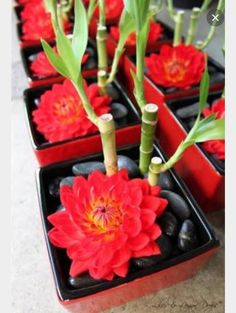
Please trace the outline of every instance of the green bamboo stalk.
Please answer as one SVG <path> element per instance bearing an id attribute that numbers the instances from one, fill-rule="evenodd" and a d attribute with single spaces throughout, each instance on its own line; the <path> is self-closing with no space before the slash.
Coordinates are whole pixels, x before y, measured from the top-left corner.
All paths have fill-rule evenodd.
<path id="1" fill-rule="evenodd" d="M 100 94 L 103 95 L 107 94 L 106 85 L 107 87 L 107 75 L 106 71 L 102 70 L 99 70 L 98 73 L 98 85 Z"/>
<path id="2" fill-rule="evenodd" d="M 209 32 L 205 40 L 203 41 L 199 41 L 196 45 L 197 48 L 201 50 L 207 47 L 208 45 L 211 41 L 214 36 L 216 28 L 217 27 L 213 24 L 210 28 Z M 223 11 L 224 11 L 225 3 L 225 1 L 223 0 L 219 0 L 218 3 L 216 10 Z"/>
<path id="3" fill-rule="evenodd" d="M 97 35 L 96 39 L 97 43 L 98 61 L 98 66 L 99 70 L 104 70 L 106 71 L 108 66 L 107 55 L 106 41 L 107 37 L 107 27 L 99 24 L 97 30 Z"/>
<path id="4" fill-rule="evenodd" d="M 158 117 L 157 119 L 158 106 L 154 104 L 147 104 L 144 108 L 142 116 L 141 133 L 140 154 L 139 163 L 139 167 L 142 174 L 144 174 L 148 172 L 149 166 L 150 163 L 153 150 L 153 144 L 155 133 L 156 126 Z"/>
<path id="5" fill-rule="evenodd" d="M 159 181 L 159 177 L 160 171 L 162 164 L 162 160 L 158 157 L 153 157 L 151 160 L 151 162 L 149 168 L 148 177 L 148 181 L 150 185 L 151 186 L 155 186 L 157 185 Z"/>
<path id="6" fill-rule="evenodd" d="M 89 26 L 92 17 L 97 6 L 97 0 L 90 0 L 87 11 L 87 20 Z"/>
<path id="7" fill-rule="evenodd" d="M 116 148 L 115 129 L 115 125 L 113 117 L 111 114 L 104 114 L 99 117 L 98 122 L 98 127 L 100 132 L 102 143 L 103 148 L 104 162 L 106 170 L 106 175 L 110 176 L 116 173 L 118 169 L 117 160 Z"/>
<path id="8" fill-rule="evenodd" d="M 176 46 L 180 44 L 181 42 L 183 29 L 183 25 L 185 12 L 182 10 L 178 10 L 180 11 L 177 11 L 175 19 L 175 24 L 174 37 L 173 46 Z"/>
<path id="9" fill-rule="evenodd" d="M 167 8 L 169 15 L 170 16 L 172 20 L 174 20 L 176 15 L 173 4 L 173 0 L 167 0 Z"/>
<path id="10" fill-rule="evenodd" d="M 186 45 L 191 45 L 193 42 L 196 36 L 196 32 L 198 23 L 198 21 L 200 14 L 200 9 L 195 7 L 194 9 L 193 7 L 192 13 L 190 17 L 190 24 L 186 41 Z"/>
<path id="11" fill-rule="evenodd" d="M 61 0 L 61 4 L 62 10 L 64 13 L 68 13 L 72 8 L 73 6 L 74 0 Z"/>
<path id="12" fill-rule="evenodd" d="M 200 9 L 200 13 L 202 13 L 206 10 L 207 10 L 208 7 L 211 0 L 204 0 L 204 1 Z"/>

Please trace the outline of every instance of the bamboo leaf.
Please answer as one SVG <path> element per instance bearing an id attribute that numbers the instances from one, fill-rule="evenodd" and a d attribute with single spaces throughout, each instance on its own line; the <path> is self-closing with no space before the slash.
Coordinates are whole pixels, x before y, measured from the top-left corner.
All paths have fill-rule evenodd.
<path id="1" fill-rule="evenodd" d="M 195 142 L 202 142 L 210 140 L 220 140 L 225 138 L 225 119 L 223 118 L 215 120 L 214 120 L 206 124 L 204 128 L 197 129 L 194 135 L 194 138 Z"/>
<path id="2" fill-rule="evenodd" d="M 206 104 L 208 96 L 209 90 L 209 76 L 207 62 L 207 57 L 206 59 L 206 63 L 204 73 L 201 80 L 200 87 L 199 107 L 199 116 L 200 114 L 204 108 Z"/>
<path id="3" fill-rule="evenodd" d="M 55 70 L 63 76 L 65 77 L 69 77 L 70 75 L 70 74 L 66 66 L 63 61 L 54 51 L 46 41 L 42 39 L 41 42 L 43 49 L 48 59 L 51 64 L 55 69 Z"/>
<path id="4" fill-rule="evenodd" d="M 51 18 L 54 29 L 54 30 L 60 27 L 59 26 L 59 25 L 57 13 L 57 0 L 44 0 L 45 7 L 47 12 L 49 12 L 51 14 Z"/>
<path id="5" fill-rule="evenodd" d="M 121 46 L 124 46 L 127 39 L 129 35 L 135 31 L 135 24 L 132 18 L 128 12 L 127 13 L 126 9 L 123 9 L 120 19 L 119 24 L 120 35 L 119 42 Z"/>
<path id="6" fill-rule="evenodd" d="M 136 28 L 137 32 L 141 31 L 144 22 L 146 21 L 148 13 L 150 2 L 150 0 L 124 0 L 125 7 L 128 12 L 135 22 Z"/>
<path id="7" fill-rule="evenodd" d="M 76 80 L 78 76 L 79 71 L 78 70 L 78 64 L 75 57 L 70 39 L 66 37 L 66 35 L 59 29 L 58 28 L 57 33 L 56 39 L 57 47 L 58 51 L 66 66 L 70 74 L 70 78 L 73 80 Z"/>
<path id="8" fill-rule="evenodd" d="M 75 20 L 73 32 L 72 47 L 74 55 L 76 60 L 77 66 L 77 71 L 80 72 L 82 59 L 86 49 L 88 42 L 88 26 L 86 10 L 81 0 L 75 0 L 75 5 L 74 10 L 75 16 Z"/>

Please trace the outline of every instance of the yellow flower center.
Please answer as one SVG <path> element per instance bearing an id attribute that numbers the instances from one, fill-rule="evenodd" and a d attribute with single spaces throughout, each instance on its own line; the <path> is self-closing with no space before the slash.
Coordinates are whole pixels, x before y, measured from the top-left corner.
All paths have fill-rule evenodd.
<path id="1" fill-rule="evenodd" d="M 63 97 L 57 101 L 54 105 L 54 113 L 62 124 L 66 124 L 66 125 L 75 123 L 79 119 L 81 110 L 82 109 L 81 102 L 76 102 L 74 98 L 72 96 L 70 97 Z"/>

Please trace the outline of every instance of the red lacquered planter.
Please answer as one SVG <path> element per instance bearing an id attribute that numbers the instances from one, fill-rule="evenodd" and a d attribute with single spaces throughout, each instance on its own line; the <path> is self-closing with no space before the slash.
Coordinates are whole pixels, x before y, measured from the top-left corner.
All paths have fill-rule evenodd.
<path id="1" fill-rule="evenodd" d="M 167 89 L 163 89 L 162 87 L 158 86 L 146 75 L 145 74 L 146 78 L 145 81 L 146 81 L 145 85 L 148 90 L 148 94 L 152 93 L 152 95 L 157 94 L 159 98 L 164 100 L 162 101 L 167 101 L 169 100 L 176 99 L 184 97 L 198 95 L 199 93 L 199 84 L 198 86 L 194 86 L 188 89 L 176 89 L 172 91 L 171 92 L 171 88 Z M 221 74 L 222 76 L 219 80 L 210 81 L 210 91 L 218 91 L 223 89 L 225 81 L 224 80 L 224 68 L 218 63 L 214 60 L 212 58 L 208 57 L 208 67 L 213 69 L 213 67 L 216 72 Z M 125 63 L 124 61 L 125 66 L 124 73 L 127 75 L 126 78 L 130 77 L 130 68 L 134 70 L 136 67 L 134 61 L 135 63 L 135 56 L 131 56 L 127 57 L 125 55 Z M 213 73 L 212 76 L 209 70 L 210 77 L 213 80 Z"/>
<path id="2" fill-rule="evenodd" d="M 41 86 L 25 90 L 24 94 L 26 115 L 26 120 L 30 136 L 33 149 L 40 166 L 44 166 L 49 164 L 58 162 L 82 156 L 84 156 L 101 151 L 102 146 L 100 136 L 98 132 L 93 134 L 64 141 L 55 143 L 49 143 L 43 139 L 42 135 L 38 133 L 32 119 L 32 111 L 37 108 L 34 100 L 38 98 L 45 91 L 51 88 L 51 85 L 47 86 Z M 128 119 L 126 125 L 117 125 L 116 136 L 117 147 L 139 142 L 140 138 L 140 120 L 136 109 L 119 83 L 115 82 L 115 86 L 120 93 L 121 100 L 125 106 L 126 105 L 129 112 Z"/>
<path id="3" fill-rule="evenodd" d="M 38 53 L 43 51 L 41 44 L 39 45 L 21 48 L 20 52 L 24 69 L 28 79 L 29 86 L 32 87 L 41 86 L 63 81 L 64 79 L 61 75 L 57 74 L 50 76 L 45 76 L 41 77 L 35 76 L 32 72 L 30 68 L 32 62 L 29 60 L 30 56 L 31 56 Z M 97 67 L 89 69 L 86 69 L 86 64 L 82 65 L 82 74 L 84 78 L 95 76 L 97 73 Z M 96 60 L 97 56 L 95 43 L 90 40 L 89 41 L 88 48 L 95 50 L 94 51 L 94 56 L 90 57 Z M 51 44 L 53 45 L 56 43 L 54 42 Z"/>
<path id="4" fill-rule="evenodd" d="M 173 39 L 173 32 L 172 28 L 162 22 L 158 21 L 155 22 L 160 24 L 164 30 L 163 37 L 158 40 L 158 41 L 151 43 L 147 42 L 147 51 L 153 51 L 157 50 L 164 44 L 171 43 Z M 114 37 L 110 34 L 110 28 L 108 25 L 108 31 L 107 46 L 109 57 L 113 58 L 117 44 L 117 42 Z M 125 54 L 128 55 L 134 55 L 136 52 L 136 45 L 134 45 L 126 44 L 125 49 Z"/>
<path id="5" fill-rule="evenodd" d="M 48 194 L 48 184 L 51 179 L 60 176 L 65 177 L 71 174 L 71 166 L 80 161 L 101 161 L 103 158 L 101 154 L 77 160 L 64 162 L 41 168 L 37 173 L 37 183 L 40 206 L 40 210 L 45 238 L 58 299 L 63 306 L 70 311 L 75 313 L 80 312 L 93 313 L 97 313 L 143 296 L 150 293 L 156 292 L 190 278 L 198 272 L 201 268 L 210 258 L 218 250 L 219 244 L 210 225 L 189 192 L 187 188 L 173 170 L 169 171 L 175 183 L 175 187 L 184 197 L 191 209 L 191 215 L 197 225 L 201 240 L 201 244 L 195 249 L 167 259 L 156 265 L 136 272 L 131 272 L 126 278 L 118 279 L 108 283 L 107 282 L 86 288 L 75 289 L 71 289 L 66 282 L 68 274 L 64 273 L 68 268 L 66 253 L 62 254 L 62 249 L 57 249 L 49 242 L 47 233 L 51 227 L 47 220 L 47 216 L 55 211 L 55 206 Z M 138 145 L 134 145 L 118 150 L 118 153 L 131 157 L 135 155 L 138 156 L 139 150 Z M 154 155 L 158 155 L 164 160 L 166 160 L 157 146 L 155 146 Z"/>
<path id="6" fill-rule="evenodd" d="M 206 212 L 224 209 L 224 176 L 215 167 L 201 150 L 195 145 L 186 151 L 182 158 L 175 167 L 178 173 L 184 180 L 201 207 Z M 159 92 L 153 83 L 152 84 L 146 76 L 144 80 L 145 95 L 148 102 L 157 104 L 159 108 L 158 114 L 159 118 L 158 120 L 156 136 L 168 157 L 172 155 L 182 140 L 184 140 L 186 136 L 186 131 L 168 107 L 165 101 L 164 95 Z M 130 69 L 136 70 L 134 65 L 126 55 L 123 59 L 123 64 L 122 71 L 123 79 L 126 79 L 126 86 L 129 91 L 130 96 L 134 87 L 132 78 L 130 76 Z"/>

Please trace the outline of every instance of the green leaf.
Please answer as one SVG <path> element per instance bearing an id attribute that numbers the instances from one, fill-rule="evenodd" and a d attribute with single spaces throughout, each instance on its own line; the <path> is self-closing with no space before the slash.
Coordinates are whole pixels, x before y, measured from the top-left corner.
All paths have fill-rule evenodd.
<path id="1" fill-rule="evenodd" d="M 151 0 L 124 0 L 125 7 L 128 12 L 135 22 L 137 32 L 140 32 L 143 27 L 144 24 L 147 19 L 149 9 L 150 1 Z"/>
<path id="2" fill-rule="evenodd" d="M 119 23 L 119 27 L 120 33 L 119 42 L 118 44 L 123 47 L 124 46 L 129 35 L 135 31 L 135 24 L 132 18 L 125 8 L 124 8 L 121 15 Z"/>
<path id="3" fill-rule="evenodd" d="M 87 15 L 86 10 L 81 0 L 75 0 L 74 15 L 75 13 L 75 20 L 73 32 L 72 47 L 74 55 L 76 59 L 77 65 L 77 71 L 80 72 L 82 59 L 86 49 L 88 42 L 88 28 Z"/>
<path id="4" fill-rule="evenodd" d="M 207 62 L 207 57 L 206 59 L 206 63 L 204 73 L 201 80 L 200 87 L 199 107 L 199 116 L 200 114 L 204 108 L 207 102 L 208 95 L 209 91 L 209 76 Z"/>
<path id="5" fill-rule="evenodd" d="M 92 17 L 97 6 L 98 5 L 97 0 L 90 0 L 89 3 L 87 11 L 87 23 L 89 24 L 90 21 Z"/>
<path id="6" fill-rule="evenodd" d="M 56 38 L 57 48 L 61 58 L 62 58 L 70 74 L 70 78 L 75 81 L 78 77 L 79 72 L 78 69 L 78 64 L 75 57 L 70 39 L 66 37 L 66 35 L 59 29 L 58 28 Z"/>
<path id="7" fill-rule="evenodd" d="M 194 135 L 193 140 L 194 138 L 195 142 L 204 142 L 210 140 L 223 140 L 225 137 L 225 120 L 224 118 L 220 118 L 222 119 L 213 120 L 206 124 L 204 128 L 197 129 L 197 130 Z"/>
<path id="8" fill-rule="evenodd" d="M 52 23 L 55 29 L 58 28 L 59 28 L 58 16 L 57 15 L 57 0 L 44 0 L 45 7 L 47 12 L 49 12 L 51 15 Z"/>
<path id="9" fill-rule="evenodd" d="M 69 77 L 70 75 L 70 74 L 66 66 L 63 61 L 54 51 L 46 41 L 42 39 L 41 42 L 43 49 L 48 59 L 51 64 L 55 69 L 55 70 L 63 76 L 65 77 Z"/>

